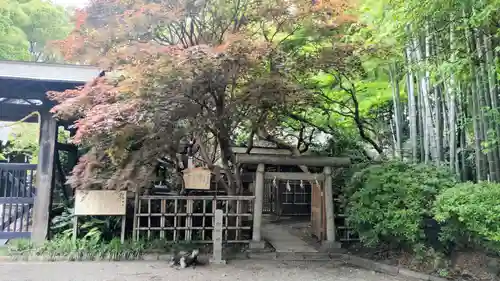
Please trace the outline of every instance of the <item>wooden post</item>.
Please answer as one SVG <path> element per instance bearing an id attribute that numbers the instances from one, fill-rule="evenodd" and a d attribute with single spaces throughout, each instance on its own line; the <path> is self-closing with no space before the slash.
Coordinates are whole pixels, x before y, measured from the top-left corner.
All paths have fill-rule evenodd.
<path id="1" fill-rule="evenodd" d="M 185 237 L 185 241 L 191 241 L 192 239 L 192 221 L 193 209 L 194 201 L 191 199 L 187 199 L 186 202 L 186 216 L 185 220 L 186 224 Z"/>
<path id="2" fill-rule="evenodd" d="M 251 248 L 263 248 L 265 244 L 261 240 L 261 227 L 262 221 L 263 203 L 264 191 L 265 179 L 264 175 L 265 171 L 265 164 L 258 164 L 255 183 L 255 194 L 254 192 L 255 198 L 254 205 L 253 228 L 252 241 Z"/>
<path id="3" fill-rule="evenodd" d="M 33 242 L 38 244 L 43 242 L 48 239 L 49 223 L 54 173 L 54 166 L 55 146 L 57 138 L 57 122 L 48 111 L 41 112 L 40 137 L 40 146 L 38 160 L 36 179 L 36 195 L 34 204 L 33 219 L 33 225 L 31 238 Z"/>
<path id="4" fill-rule="evenodd" d="M 125 243 L 125 239 L 126 223 L 126 215 L 122 215 L 124 216 L 121 216 L 121 236 L 120 234 L 121 239 L 121 243 L 123 244 Z"/>
<path id="5" fill-rule="evenodd" d="M 132 239 L 134 242 L 138 240 L 138 230 L 137 230 L 139 226 L 138 213 L 138 211 L 140 207 L 139 205 L 140 203 L 139 196 L 140 190 L 139 188 L 135 191 L 134 206 L 133 226 L 132 235 Z"/>
<path id="6" fill-rule="evenodd" d="M 332 172 L 332 168 L 327 166 L 328 167 L 324 167 L 325 180 L 324 181 L 324 198 L 326 218 L 326 244 L 328 248 L 339 248 L 339 245 L 336 240 L 335 218 L 334 211 L 333 193 Z"/>
<path id="7" fill-rule="evenodd" d="M 74 215 L 73 220 L 73 232 L 72 239 L 73 243 L 76 243 L 78 237 L 79 229 L 78 220 L 78 216 L 76 215 Z"/>
<path id="8" fill-rule="evenodd" d="M 78 147 L 75 145 L 68 145 L 68 164 L 71 171 L 78 163 L 79 158 L 78 155 Z M 74 137 L 76 133 L 76 129 L 71 129 L 73 130 L 69 130 L 70 134 L 70 137 Z M 69 188 L 68 193 L 70 196 L 74 196 L 74 190 L 73 188 Z"/>

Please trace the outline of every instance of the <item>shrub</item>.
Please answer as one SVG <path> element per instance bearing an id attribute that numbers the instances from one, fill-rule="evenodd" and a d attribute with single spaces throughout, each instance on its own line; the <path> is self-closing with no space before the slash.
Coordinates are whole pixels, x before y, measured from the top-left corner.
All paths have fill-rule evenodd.
<path id="1" fill-rule="evenodd" d="M 500 184 L 484 182 L 476 183 L 467 182 L 458 184 L 453 188 L 445 190 L 437 197 L 434 210 L 436 220 L 446 224 L 442 239 L 458 243 L 463 242 L 467 243 L 471 238 L 480 244 L 499 251 L 500 247 Z"/>
<path id="2" fill-rule="evenodd" d="M 108 242 L 99 241 L 94 239 L 84 238 L 73 241 L 71 237 L 61 235 L 39 246 L 35 245 L 28 240 L 15 240 L 12 244 L 8 245 L 8 254 L 15 259 L 29 259 L 35 257 L 41 257 L 50 260 L 59 260 L 61 259 L 70 261 L 91 260 L 133 260 L 140 259 L 146 250 L 146 245 L 143 241 L 137 242 L 130 242 L 128 241 L 123 245 L 119 239 L 114 239 Z"/>
<path id="3" fill-rule="evenodd" d="M 447 170 L 427 165 L 398 162 L 389 162 L 381 164 L 370 166 L 355 174 L 345 191 L 347 217 L 349 224 L 360 235 L 361 241 L 370 247 L 381 242 L 387 242 L 401 246 L 407 246 L 414 247 L 425 239 L 425 224 L 428 218 L 432 218 L 432 207 L 436 196 L 443 190 L 449 189 L 455 185 L 455 179 Z"/>
<path id="4" fill-rule="evenodd" d="M 101 240 L 98 232 L 90 232 L 83 237 L 73 240 L 71 235 L 59 235 L 41 245 L 36 245 L 27 239 L 18 239 L 10 241 L 7 248 L 7 255 L 18 260 L 29 259 L 39 259 L 51 261 L 59 260 L 72 261 L 107 260 L 139 260 L 146 254 L 151 253 L 162 254 L 173 253 L 195 249 L 199 249 L 200 245 L 192 244 L 187 242 L 181 243 L 173 243 L 163 239 L 159 240 L 143 241 L 126 241 L 123 245 L 118 237 L 108 241 Z"/>

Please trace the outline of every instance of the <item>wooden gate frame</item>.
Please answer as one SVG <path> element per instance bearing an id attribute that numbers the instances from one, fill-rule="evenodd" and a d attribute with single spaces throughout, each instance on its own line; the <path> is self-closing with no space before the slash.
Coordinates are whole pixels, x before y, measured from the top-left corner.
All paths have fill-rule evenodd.
<path id="1" fill-rule="evenodd" d="M 323 241 L 326 237 L 326 217 L 324 196 L 323 187 L 319 184 L 313 183 L 311 189 L 311 227 L 312 233 L 318 240 Z"/>
<path id="2" fill-rule="evenodd" d="M 253 244 L 257 247 L 262 247 L 261 230 L 263 201 L 265 178 L 265 165 L 287 165 L 310 166 L 323 166 L 325 175 L 324 188 L 324 198 L 333 198 L 332 167 L 348 167 L 352 164 L 349 158 L 313 156 L 270 155 L 260 154 L 236 154 L 236 162 L 239 164 L 258 164 L 255 182 L 255 200 L 254 209 Z M 336 234 L 334 208 L 333 200 L 325 200 L 326 226 L 326 240 L 325 246 L 329 248 L 336 248 L 340 247 L 336 240 Z"/>

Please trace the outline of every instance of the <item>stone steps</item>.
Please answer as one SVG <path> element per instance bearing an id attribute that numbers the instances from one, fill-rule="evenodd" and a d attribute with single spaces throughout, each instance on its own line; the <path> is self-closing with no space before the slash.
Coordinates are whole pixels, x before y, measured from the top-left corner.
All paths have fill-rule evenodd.
<path id="1" fill-rule="evenodd" d="M 242 255 L 249 259 L 266 260 L 291 261 L 324 261 L 337 260 L 342 258 L 342 254 L 336 253 L 309 252 L 273 252 L 263 253 L 251 252 L 247 252 Z"/>

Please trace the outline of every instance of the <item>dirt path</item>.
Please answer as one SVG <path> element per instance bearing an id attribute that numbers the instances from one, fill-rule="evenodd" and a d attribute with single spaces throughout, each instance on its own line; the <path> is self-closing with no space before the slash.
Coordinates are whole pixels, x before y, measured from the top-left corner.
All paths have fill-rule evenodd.
<path id="1" fill-rule="evenodd" d="M 176 270 L 169 267 L 163 262 L 100 262 L 60 263 L 23 263 L 19 262 L 11 263 L 0 263 L 0 272 L 1 280 L 16 281 L 188 281 L 232 281 L 236 280 L 247 281 L 304 281 L 308 280 L 325 281 L 407 281 L 401 279 L 368 271 L 335 265 L 330 263 L 275 262 L 237 261 L 225 266 L 206 266 L 193 269 Z"/>

